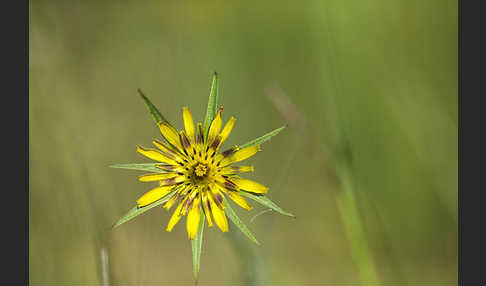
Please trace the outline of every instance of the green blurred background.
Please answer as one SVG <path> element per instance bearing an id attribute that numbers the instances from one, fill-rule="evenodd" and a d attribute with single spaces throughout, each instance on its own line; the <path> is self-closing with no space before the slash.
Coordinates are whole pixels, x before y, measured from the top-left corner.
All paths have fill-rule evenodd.
<path id="1" fill-rule="evenodd" d="M 212 71 L 220 73 L 220 102 L 224 107 L 223 120 L 235 115 L 238 121 L 226 145 L 242 144 L 286 123 L 290 127 L 262 147 L 264 151 L 250 160 L 256 171 L 248 176 L 270 187 L 268 196 L 285 209 L 297 215 L 295 220 L 269 211 L 253 219 L 264 208 L 253 203 L 252 212 L 234 208 L 263 245 L 255 246 L 230 223 L 230 233 L 225 234 L 214 228 L 205 229 L 199 285 L 457 285 L 457 1 L 386 0 L 212 1 L 30 1 L 30 40 L 29 247 L 29 277 L 31 285 L 193 285 L 192 255 L 183 220 L 170 234 L 164 230 L 171 215 L 162 208 L 155 209 L 111 231 L 110 226 L 135 204 L 136 199 L 154 185 L 136 181 L 141 172 L 108 168 L 110 164 L 148 162 L 136 152 L 136 145 L 148 146 L 161 135 L 136 91 L 140 87 L 170 121 L 182 128 L 181 106 L 189 106 L 198 121 L 204 118 Z M 369 251 L 368 261 L 374 261 L 377 283 L 360 280 L 360 249 L 354 249 L 337 200 L 347 182 L 340 169 L 349 179 Z"/>

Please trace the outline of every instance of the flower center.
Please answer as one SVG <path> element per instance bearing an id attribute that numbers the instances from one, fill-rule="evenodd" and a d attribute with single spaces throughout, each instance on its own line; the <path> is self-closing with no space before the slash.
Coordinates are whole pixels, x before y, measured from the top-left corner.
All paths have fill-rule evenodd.
<path id="1" fill-rule="evenodd" d="M 200 178 L 206 175 L 208 170 L 208 168 L 205 164 L 199 163 L 194 167 L 194 172 L 196 176 Z"/>

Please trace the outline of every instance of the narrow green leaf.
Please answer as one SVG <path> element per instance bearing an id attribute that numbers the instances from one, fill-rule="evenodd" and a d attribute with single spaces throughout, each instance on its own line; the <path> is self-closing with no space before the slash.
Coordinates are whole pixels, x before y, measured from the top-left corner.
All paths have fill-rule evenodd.
<path id="1" fill-rule="evenodd" d="M 193 265 L 194 275 L 197 282 L 199 272 L 201 251 L 202 247 L 203 233 L 205 221 L 205 216 L 201 206 L 200 212 L 200 216 L 201 216 L 198 232 L 193 240 L 191 241 L 193 258 Z"/>
<path id="2" fill-rule="evenodd" d="M 151 172 L 161 173 L 165 173 L 166 171 L 162 169 L 156 167 L 156 163 L 134 163 L 130 164 L 120 164 L 110 165 L 109 167 L 113 168 L 126 169 L 137 170 Z"/>
<path id="3" fill-rule="evenodd" d="M 260 245 L 260 244 L 246 226 L 236 214 L 231 207 L 228 201 L 224 197 L 224 203 L 226 207 L 225 212 L 230 219 L 247 237 L 252 241 L 258 245 Z"/>
<path id="4" fill-rule="evenodd" d="M 126 222 L 143 213 L 151 209 L 152 208 L 164 203 L 170 199 L 170 197 L 178 190 L 174 190 L 162 198 L 155 202 L 149 205 L 139 208 L 136 206 L 130 210 L 113 225 L 112 228 L 114 228 Z"/>
<path id="5" fill-rule="evenodd" d="M 143 93 L 140 89 L 137 89 L 138 92 L 146 104 L 156 123 L 163 122 L 168 122 L 167 120 L 152 103 Z"/>
<path id="6" fill-rule="evenodd" d="M 255 201 L 278 212 L 281 214 L 292 217 L 295 217 L 295 215 L 285 211 L 279 207 L 269 199 L 265 196 L 261 195 L 257 195 L 250 193 L 242 191 L 241 190 L 240 194 L 254 200 Z"/>
<path id="7" fill-rule="evenodd" d="M 218 90 L 218 74 L 215 72 L 213 76 L 208 103 L 206 115 L 205 120 L 203 126 L 204 135 L 204 139 L 206 140 L 209 129 L 212 122 L 217 112 Z"/>
<path id="8" fill-rule="evenodd" d="M 256 145 L 260 145 L 264 143 L 269 140 L 270 140 L 270 138 L 276 135 L 288 126 L 285 125 L 270 132 L 262 136 L 247 143 L 240 146 L 238 147 L 241 149 L 247 147 L 255 146 Z"/>

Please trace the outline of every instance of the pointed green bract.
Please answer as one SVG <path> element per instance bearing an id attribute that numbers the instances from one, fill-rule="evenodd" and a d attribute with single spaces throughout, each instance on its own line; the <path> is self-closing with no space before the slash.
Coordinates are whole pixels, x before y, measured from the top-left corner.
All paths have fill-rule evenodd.
<path id="1" fill-rule="evenodd" d="M 205 221 L 205 216 L 201 206 L 200 213 L 201 218 L 199 226 L 198 231 L 194 239 L 191 241 L 193 258 L 193 266 L 194 274 L 196 281 L 198 278 L 199 271 L 200 265 L 200 259 L 202 246 L 203 234 L 204 227 Z"/>
<path id="2" fill-rule="evenodd" d="M 156 123 L 163 122 L 168 122 L 167 120 L 152 103 L 143 93 L 140 89 L 137 89 L 138 92 L 146 104 Z"/>
<path id="3" fill-rule="evenodd" d="M 254 146 L 256 145 L 260 145 L 266 142 L 271 139 L 271 138 L 279 133 L 288 126 L 283 126 L 281 127 L 276 129 L 258 138 L 251 141 L 240 146 L 238 147 L 241 149 L 248 147 Z"/>
<path id="4" fill-rule="evenodd" d="M 224 203 L 226 207 L 225 212 L 232 222 L 252 241 L 258 245 L 260 245 L 260 244 L 246 226 L 236 214 L 231 207 L 225 197 L 224 199 Z"/>
<path id="5" fill-rule="evenodd" d="M 152 103 L 142 92 L 139 88 L 138 90 L 137 90 L 142 98 L 146 104 L 156 123 L 163 122 L 167 122 L 170 126 L 171 124 L 170 123 L 159 111 Z M 168 145 L 172 146 L 171 147 L 176 149 L 176 147 L 174 146 L 169 142 L 164 138 Z"/>
<path id="6" fill-rule="evenodd" d="M 273 202 L 265 196 L 259 195 L 254 194 L 242 191 L 240 194 L 253 200 L 263 205 L 272 209 L 281 214 L 292 217 L 295 217 L 295 215 L 285 211 L 279 207 Z"/>
<path id="7" fill-rule="evenodd" d="M 216 72 L 215 72 L 213 76 L 208 103 L 205 120 L 203 126 L 204 136 L 204 140 L 206 140 L 209 129 L 212 122 L 217 112 L 218 90 L 218 76 Z"/>
<path id="8" fill-rule="evenodd" d="M 157 206 L 168 201 L 177 190 L 174 190 L 162 198 L 146 206 L 140 208 L 136 206 L 129 211 L 112 226 L 112 228 L 114 228 L 122 224 L 151 209 L 152 208 Z"/>
<path id="9" fill-rule="evenodd" d="M 115 168 L 124 169 L 137 170 L 149 172 L 163 173 L 167 172 L 164 170 L 156 167 L 156 163 L 133 163 L 131 164 L 119 164 L 111 165 L 108 167 Z"/>

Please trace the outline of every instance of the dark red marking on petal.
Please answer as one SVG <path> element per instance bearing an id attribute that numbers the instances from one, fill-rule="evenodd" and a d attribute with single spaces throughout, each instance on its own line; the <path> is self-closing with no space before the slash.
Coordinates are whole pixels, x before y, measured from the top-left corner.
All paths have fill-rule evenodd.
<path id="1" fill-rule="evenodd" d="M 171 171 L 177 168 L 180 168 L 177 166 L 165 164 L 157 164 L 156 167 L 157 167 L 164 170 Z"/>
<path id="2" fill-rule="evenodd" d="M 238 189 L 237 185 L 232 182 L 228 180 L 227 179 L 224 183 L 224 186 L 229 189 L 234 190 L 238 190 Z"/>
<path id="3" fill-rule="evenodd" d="M 179 135 L 181 141 L 183 146 L 185 149 L 189 149 L 191 146 L 189 139 L 184 132 L 181 132 Z"/>
<path id="4" fill-rule="evenodd" d="M 217 136 L 213 141 L 211 145 L 211 149 L 216 150 L 219 146 L 221 142 L 222 138 L 221 136 Z"/>
<path id="5" fill-rule="evenodd" d="M 228 157 L 235 153 L 235 148 L 233 147 L 229 149 L 224 151 L 221 153 L 224 157 Z"/>
<path id="6" fill-rule="evenodd" d="M 215 196 L 215 197 L 221 204 L 223 202 L 223 198 L 221 194 L 220 193 L 216 193 Z"/>

